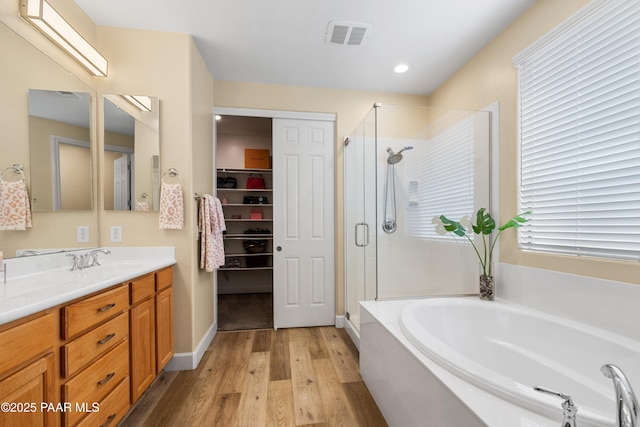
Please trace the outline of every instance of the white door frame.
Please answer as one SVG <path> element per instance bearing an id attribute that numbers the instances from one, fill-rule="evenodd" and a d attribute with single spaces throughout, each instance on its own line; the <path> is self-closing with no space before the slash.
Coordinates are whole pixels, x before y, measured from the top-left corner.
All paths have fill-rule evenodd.
<path id="1" fill-rule="evenodd" d="M 214 106 L 212 112 L 214 117 L 213 124 L 213 141 L 214 145 L 213 154 L 213 165 L 216 165 L 216 150 L 217 142 L 216 123 L 215 116 L 220 115 L 237 116 L 256 117 L 276 119 L 294 119 L 307 120 L 328 121 L 334 123 L 334 142 L 336 137 L 335 133 L 337 129 L 336 122 L 337 117 L 335 113 L 325 113 L 305 112 L 281 110 L 255 109 L 251 108 L 223 107 Z M 218 324 L 217 274 L 214 278 L 214 303 L 215 317 L 214 322 Z M 213 181 L 213 188 L 217 189 L 217 183 Z M 335 212 L 334 214 L 334 224 L 336 223 Z M 335 187 L 334 190 L 334 199 L 335 197 Z M 335 236 L 335 228 L 334 230 L 334 238 Z M 214 180 L 216 179 L 215 173 Z"/>
<path id="2" fill-rule="evenodd" d="M 88 148 L 90 157 L 91 157 L 91 147 L 89 142 L 56 135 L 51 135 L 50 141 L 51 141 L 52 176 L 53 198 L 53 210 L 61 210 L 61 193 L 60 160 L 60 145 L 65 144 L 84 148 Z"/>

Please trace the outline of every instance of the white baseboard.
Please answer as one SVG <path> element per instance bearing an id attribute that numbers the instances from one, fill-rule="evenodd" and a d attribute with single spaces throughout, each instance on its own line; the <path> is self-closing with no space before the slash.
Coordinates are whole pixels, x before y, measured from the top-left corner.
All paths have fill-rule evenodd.
<path id="1" fill-rule="evenodd" d="M 197 368 L 204 354 L 215 336 L 217 332 L 217 322 L 214 322 L 202 339 L 196 348 L 194 352 L 180 353 L 176 353 L 173 357 L 167 364 L 164 369 L 167 371 L 176 371 L 193 370 Z"/>
<path id="2" fill-rule="evenodd" d="M 344 328 L 345 324 L 345 319 L 344 315 L 336 315 L 335 322 L 335 327 L 338 328 Z"/>
<path id="3" fill-rule="evenodd" d="M 359 351 L 360 347 L 360 336 L 359 332 L 358 332 L 350 321 L 346 321 L 345 324 L 345 330 L 351 339 L 354 344 L 358 349 Z"/>

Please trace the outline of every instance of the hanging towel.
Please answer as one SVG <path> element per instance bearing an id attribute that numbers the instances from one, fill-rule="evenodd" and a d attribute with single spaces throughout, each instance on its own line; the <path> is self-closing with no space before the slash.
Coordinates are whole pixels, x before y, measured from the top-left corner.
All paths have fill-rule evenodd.
<path id="1" fill-rule="evenodd" d="M 160 194 L 159 213 L 159 229 L 182 229 L 184 222 L 184 208 L 181 184 L 169 184 L 162 181 Z"/>
<path id="2" fill-rule="evenodd" d="M 225 264 L 225 256 L 223 240 L 223 233 L 226 229 L 222 207 L 220 200 L 210 195 L 203 195 L 199 200 L 199 228 L 201 241 L 200 268 L 208 272 L 212 272 L 215 269 Z"/>
<path id="3" fill-rule="evenodd" d="M 135 211 L 148 211 L 150 210 L 149 203 L 148 201 L 136 201 L 135 204 Z"/>
<path id="4" fill-rule="evenodd" d="M 5 181 L 0 178 L 0 230 L 25 230 L 32 227 L 31 213 L 28 192 L 24 180 L 16 181 Z"/>

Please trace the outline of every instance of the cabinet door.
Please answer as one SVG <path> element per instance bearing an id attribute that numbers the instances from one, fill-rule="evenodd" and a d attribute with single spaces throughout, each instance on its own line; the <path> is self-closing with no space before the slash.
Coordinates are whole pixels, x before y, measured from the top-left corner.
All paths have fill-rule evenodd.
<path id="1" fill-rule="evenodd" d="M 158 293 L 156 297 L 156 348 L 157 366 L 156 373 L 160 372 L 173 356 L 174 335 L 173 332 L 173 292 L 171 287 Z"/>
<path id="2" fill-rule="evenodd" d="M 154 298 L 150 298 L 132 308 L 130 314 L 130 340 L 131 346 L 130 350 L 131 358 L 131 403 L 134 403 L 150 385 L 156 377 L 155 320 L 155 309 Z"/>
<path id="3" fill-rule="evenodd" d="M 3 411 L 0 417 L 0 426 L 25 426 L 34 427 L 55 425 L 56 412 L 52 411 L 41 410 L 41 402 L 53 402 L 54 355 L 50 353 L 10 376 L 0 382 L 0 402 L 6 402 L 16 407 L 8 407 L 9 411 Z M 23 406 L 27 404 L 32 406 Z"/>

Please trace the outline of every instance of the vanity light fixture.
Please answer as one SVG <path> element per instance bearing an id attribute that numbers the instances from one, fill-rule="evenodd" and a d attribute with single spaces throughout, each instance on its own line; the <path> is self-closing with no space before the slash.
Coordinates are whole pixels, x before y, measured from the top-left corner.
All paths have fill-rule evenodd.
<path id="1" fill-rule="evenodd" d="M 151 98 L 147 96 L 123 95 L 121 96 L 124 98 L 141 111 L 146 112 L 150 112 L 152 108 Z"/>
<path id="2" fill-rule="evenodd" d="M 108 64 L 107 60 L 94 48 L 45 0 L 21 0 L 20 7 L 20 15 L 54 42 L 68 53 L 89 71 L 96 76 L 106 77 Z"/>

